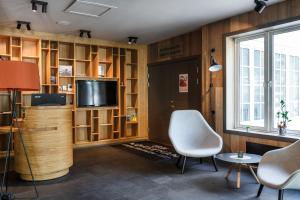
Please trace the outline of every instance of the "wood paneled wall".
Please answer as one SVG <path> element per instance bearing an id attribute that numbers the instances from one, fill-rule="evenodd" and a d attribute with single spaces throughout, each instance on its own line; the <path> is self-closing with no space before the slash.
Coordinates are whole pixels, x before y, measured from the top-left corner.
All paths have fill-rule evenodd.
<path id="1" fill-rule="evenodd" d="M 213 73 L 212 81 L 215 87 L 213 98 L 213 102 L 210 101 L 208 90 L 209 90 L 210 80 L 210 73 L 208 69 L 210 62 L 210 52 L 211 48 L 216 48 L 215 58 L 220 64 L 225 65 L 223 58 L 224 54 L 223 35 L 228 34 L 249 29 L 253 29 L 280 21 L 299 18 L 300 19 L 300 0 L 286 0 L 286 1 L 270 6 L 264 11 L 261 15 L 253 11 L 216 22 L 202 26 L 195 32 L 176 37 L 177 40 L 185 38 L 193 35 L 192 42 L 191 40 L 185 45 L 202 45 L 197 48 L 191 48 L 198 52 L 194 55 L 201 54 L 202 70 L 202 112 L 205 117 L 211 124 L 215 124 L 215 128 L 219 134 L 223 136 L 224 139 L 225 149 L 235 151 L 240 149 L 244 151 L 246 141 L 262 141 L 265 143 L 278 146 L 286 146 L 288 143 L 237 136 L 223 134 L 223 99 L 219 97 L 223 95 L 223 71 Z M 175 39 L 171 39 L 149 45 L 149 61 L 159 61 L 159 59 L 155 59 L 153 55 L 158 46 L 166 42 L 171 42 Z M 210 110 L 210 103 L 215 107 L 216 112 L 213 116 Z M 198 41 L 200 37 L 202 41 Z"/>
<path id="2" fill-rule="evenodd" d="M 150 64 L 164 61 L 168 61 L 173 59 L 177 59 L 189 57 L 194 56 L 200 56 L 201 52 L 201 29 L 196 30 L 196 31 L 181 35 L 168 39 L 155 43 L 149 45 L 148 48 L 148 63 Z M 163 56 L 163 57 L 159 55 L 159 50 L 162 48 L 173 48 L 171 47 L 175 45 L 179 45 L 183 48 L 181 48 L 181 52 L 175 53 L 177 54 L 167 56 Z"/>

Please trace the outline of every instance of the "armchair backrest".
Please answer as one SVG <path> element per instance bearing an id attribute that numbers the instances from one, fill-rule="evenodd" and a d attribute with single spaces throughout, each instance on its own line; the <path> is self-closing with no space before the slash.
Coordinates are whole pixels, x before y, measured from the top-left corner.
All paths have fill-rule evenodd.
<path id="1" fill-rule="evenodd" d="M 170 124 L 169 129 L 169 136 L 172 143 L 175 149 L 175 150 L 179 149 L 184 149 L 194 147 L 198 147 L 201 145 L 205 145 L 206 142 L 212 145 L 218 145 L 220 137 L 209 125 L 199 111 L 195 110 L 179 110 L 173 112 L 171 116 Z"/>

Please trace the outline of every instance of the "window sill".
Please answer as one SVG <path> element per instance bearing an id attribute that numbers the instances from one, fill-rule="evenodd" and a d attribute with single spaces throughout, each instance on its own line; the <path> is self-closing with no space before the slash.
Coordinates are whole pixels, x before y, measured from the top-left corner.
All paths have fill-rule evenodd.
<path id="1" fill-rule="evenodd" d="M 300 139 L 300 134 L 288 133 L 286 135 L 282 136 L 275 132 L 265 132 L 261 131 L 261 132 L 250 130 L 248 133 L 246 130 L 242 129 L 229 129 L 231 130 L 226 130 L 225 133 L 230 134 L 242 136 L 258 138 L 279 141 L 292 143 Z"/>

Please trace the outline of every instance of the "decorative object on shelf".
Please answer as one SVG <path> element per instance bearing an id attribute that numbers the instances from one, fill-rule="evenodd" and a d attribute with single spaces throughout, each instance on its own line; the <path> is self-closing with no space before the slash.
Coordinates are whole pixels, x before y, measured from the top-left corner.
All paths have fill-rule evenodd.
<path id="1" fill-rule="evenodd" d="M 2 178 L 1 191 L 0 195 L 1 199 L 9 200 L 14 199 L 13 194 L 8 192 L 8 175 L 10 163 L 11 151 L 13 136 L 12 130 L 14 125 L 17 127 L 17 137 L 20 139 L 22 147 L 24 151 L 26 160 L 30 173 L 35 191 L 36 197 L 38 200 L 38 192 L 36 186 L 35 181 L 27 151 L 20 128 L 19 127 L 17 114 L 16 101 L 17 91 L 36 91 L 40 90 L 39 70 L 37 65 L 32 63 L 16 61 L 0 61 L 0 90 L 6 90 L 11 92 L 11 104 L 12 112 L 10 124 L 10 132 L 8 136 L 7 147 L 7 152 L 6 156 L 3 176 Z"/>
<path id="2" fill-rule="evenodd" d="M 126 117 L 126 120 L 129 122 L 137 122 L 137 116 L 135 112 L 130 114 L 129 113 Z"/>
<path id="3" fill-rule="evenodd" d="M 103 65 L 99 65 L 98 68 L 98 76 L 101 77 L 105 77 L 106 71 L 106 67 Z"/>
<path id="4" fill-rule="evenodd" d="M 66 85 L 62 85 L 62 91 L 67 91 L 67 86 Z"/>
<path id="5" fill-rule="evenodd" d="M 56 76 L 51 76 L 50 79 L 51 84 L 56 84 Z"/>
<path id="6" fill-rule="evenodd" d="M 286 104 L 284 100 L 281 100 L 280 103 L 280 110 L 281 111 L 277 112 L 277 117 L 278 123 L 277 121 L 278 131 L 279 135 L 285 135 L 287 131 L 286 132 L 287 124 L 287 123 L 291 121 L 288 116 L 288 112 L 289 113 L 286 109 Z"/>
<path id="7" fill-rule="evenodd" d="M 59 72 L 60 76 L 72 76 L 72 66 L 70 65 L 60 65 L 59 68 Z"/>
<path id="8" fill-rule="evenodd" d="M 68 92 L 72 92 L 73 91 L 72 84 L 68 84 L 67 86 L 67 90 Z"/>

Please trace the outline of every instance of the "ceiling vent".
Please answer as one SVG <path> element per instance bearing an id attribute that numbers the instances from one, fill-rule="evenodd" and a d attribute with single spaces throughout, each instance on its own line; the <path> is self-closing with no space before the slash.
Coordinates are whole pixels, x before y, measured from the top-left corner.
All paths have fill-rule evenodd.
<path id="1" fill-rule="evenodd" d="M 70 13 L 87 16 L 94 17 L 99 17 L 106 13 L 110 10 L 114 8 L 117 8 L 114 0 L 74 0 L 65 10 L 65 12 Z"/>

